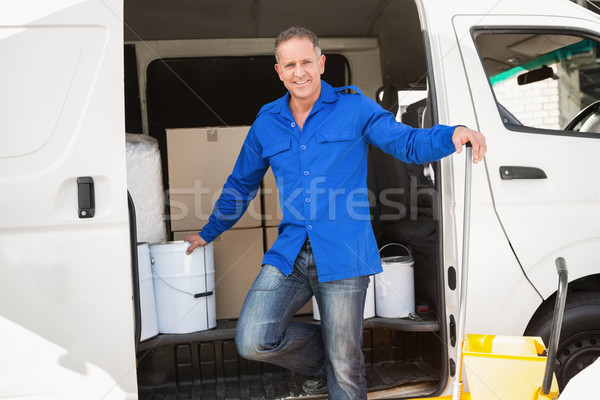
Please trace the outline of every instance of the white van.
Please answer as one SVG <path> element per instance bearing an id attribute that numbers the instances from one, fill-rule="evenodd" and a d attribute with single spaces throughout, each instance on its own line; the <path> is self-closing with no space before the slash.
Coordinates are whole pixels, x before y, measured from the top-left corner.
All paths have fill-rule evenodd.
<path id="1" fill-rule="evenodd" d="M 335 86 L 355 85 L 410 124 L 427 127 L 437 123 L 466 125 L 486 134 L 489 151 L 484 162 L 474 167 L 467 333 L 547 336 L 557 284 L 554 259 L 561 255 L 569 264 L 569 290 L 559 351 L 558 381 L 561 386 L 600 355 L 600 92 L 600 20 L 597 14 L 568 0 L 478 0 L 282 1 L 184 0 L 20 0 L 0 3 L 0 352 L 0 398 L 147 399 L 188 398 L 201 399 L 293 398 L 302 396 L 302 378 L 275 367 L 241 359 L 234 349 L 235 318 L 219 319 L 215 329 L 185 334 L 161 334 L 141 342 L 132 262 L 136 241 L 130 222 L 127 194 L 125 132 L 156 137 L 164 164 L 165 189 L 169 189 L 166 129 L 250 125 L 261 105 L 284 94 L 274 70 L 273 41 L 280 31 L 292 25 L 304 25 L 319 34 L 327 60 L 325 80 Z M 368 184 L 373 193 L 373 226 L 380 244 L 400 243 L 410 247 L 415 263 L 415 296 L 420 309 L 415 318 L 370 318 L 365 321 L 364 349 L 370 398 L 405 398 L 449 396 L 457 366 L 458 273 L 463 211 L 464 152 L 426 166 L 406 165 L 372 148 Z M 422 93 L 422 100 L 407 102 L 406 91 Z"/>

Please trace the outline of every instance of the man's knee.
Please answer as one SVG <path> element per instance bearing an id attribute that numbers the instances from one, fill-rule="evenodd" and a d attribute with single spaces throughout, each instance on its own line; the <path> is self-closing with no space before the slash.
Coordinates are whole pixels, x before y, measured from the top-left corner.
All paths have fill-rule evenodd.
<path id="1" fill-rule="evenodd" d="M 239 355 L 246 359 L 250 360 L 261 361 L 265 361 L 268 357 L 268 346 L 259 339 L 253 336 L 249 336 L 238 332 L 236 334 L 235 341 L 237 349 Z"/>
<path id="2" fill-rule="evenodd" d="M 243 336 L 238 333 L 236 333 L 235 341 L 237 349 L 239 355 L 246 359 L 255 360 L 258 352 L 257 348 L 256 343 Z"/>

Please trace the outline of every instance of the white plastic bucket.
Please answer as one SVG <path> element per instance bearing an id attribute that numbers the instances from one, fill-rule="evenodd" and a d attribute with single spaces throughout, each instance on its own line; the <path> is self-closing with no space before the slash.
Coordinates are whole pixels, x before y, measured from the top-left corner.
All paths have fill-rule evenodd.
<path id="1" fill-rule="evenodd" d="M 151 261 L 148 243 L 142 243 L 137 245 L 138 265 L 139 291 L 140 301 L 141 325 L 141 332 L 140 341 L 142 341 L 155 336 L 159 333 L 158 328 L 156 307 L 152 273 L 151 268 Z"/>
<path id="2" fill-rule="evenodd" d="M 402 245 L 394 243 L 391 243 L 382 247 L 380 251 L 391 245 L 402 246 L 408 253 L 408 255 L 402 256 L 395 256 L 382 258 L 382 262 L 383 272 L 375 276 L 375 295 L 376 315 L 380 317 L 391 318 L 402 318 L 407 317 L 415 311 L 414 286 L 414 261 L 408 248 Z"/>
<path id="3" fill-rule="evenodd" d="M 213 245 L 196 248 L 192 254 L 186 256 L 186 251 L 190 244 L 183 241 L 178 241 L 150 245 L 158 322 L 159 333 L 190 333 L 210 329 L 216 327 L 216 320 Z"/>
<path id="4" fill-rule="evenodd" d="M 375 316 L 375 293 L 374 289 L 373 276 L 370 276 L 370 282 L 367 291 L 365 300 L 364 313 L 364 319 L 371 318 Z M 320 314 L 317 301 L 313 295 L 312 299 L 313 313 L 313 318 L 316 320 L 320 320 Z"/>

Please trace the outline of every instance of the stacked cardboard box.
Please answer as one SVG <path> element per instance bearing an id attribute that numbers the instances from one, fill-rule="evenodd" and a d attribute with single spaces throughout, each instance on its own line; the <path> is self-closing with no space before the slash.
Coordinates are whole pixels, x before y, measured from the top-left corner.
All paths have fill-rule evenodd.
<path id="1" fill-rule="evenodd" d="M 222 188 L 233 168 L 250 127 L 225 127 L 223 128 L 205 128 L 167 129 L 167 151 L 169 186 L 169 198 L 171 230 L 175 232 L 182 231 L 198 230 L 206 223 L 221 192 Z M 252 228 L 258 228 L 262 226 L 260 196 L 256 196 L 243 216 L 234 226 L 233 229 Z"/>
<path id="2" fill-rule="evenodd" d="M 187 234 L 197 232 L 205 225 L 226 180 L 232 170 L 250 127 L 224 127 L 222 128 L 192 128 L 167 130 L 167 147 L 171 228 L 174 240 L 183 240 Z M 217 319 L 233 319 L 238 318 L 245 297 L 260 269 L 264 250 L 270 248 L 277 236 L 277 228 L 282 216 L 279 204 L 275 178 L 269 168 L 261 185 L 261 191 L 252 201 L 244 216 L 230 230 L 225 232 L 214 241 L 216 296 L 216 307 Z M 298 314 L 308 314 L 312 312 L 312 306 L 310 302 Z M 263 202 L 264 214 L 260 212 Z M 265 247 L 263 237 L 267 240 Z"/>

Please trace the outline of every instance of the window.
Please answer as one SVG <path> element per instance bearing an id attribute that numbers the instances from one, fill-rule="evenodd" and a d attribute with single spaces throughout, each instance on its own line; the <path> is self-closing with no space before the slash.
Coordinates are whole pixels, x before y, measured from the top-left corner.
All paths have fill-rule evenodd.
<path id="1" fill-rule="evenodd" d="M 582 35 L 540 32 L 533 31 L 525 33 L 494 31 L 481 31 L 476 34 L 475 39 L 481 58 L 494 93 L 502 120 L 507 127 L 524 126 L 537 129 L 588 132 L 600 132 L 600 106 L 597 102 L 600 98 L 600 64 L 598 60 L 598 43 Z"/>
<path id="2" fill-rule="evenodd" d="M 287 92 L 274 70 L 275 56 L 248 56 L 246 57 L 228 57 L 159 59 L 150 63 L 147 68 L 147 96 L 148 126 L 149 134 L 157 139 L 162 153 L 163 178 L 167 187 L 166 129 L 217 126 L 251 125 L 260 109 L 265 104 L 282 96 Z M 344 86 L 350 84 L 350 71 L 347 59 L 340 54 L 327 54 L 326 69 L 321 78 L 333 86 Z"/>
<path id="3" fill-rule="evenodd" d="M 275 100 L 286 93 L 286 89 L 280 81 L 274 69 L 275 60 L 273 56 L 255 56 L 250 57 L 181 58 L 156 60 L 149 64 L 147 71 L 147 97 L 150 132 L 152 136 L 159 135 L 167 128 L 239 125 L 251 125 L 261 107 L 265 104 Z M 341 55 L 327 54 L 326 70 L 322 78 L 333 86 L 345 86 L 349 80 L 348 61 Z"/>

